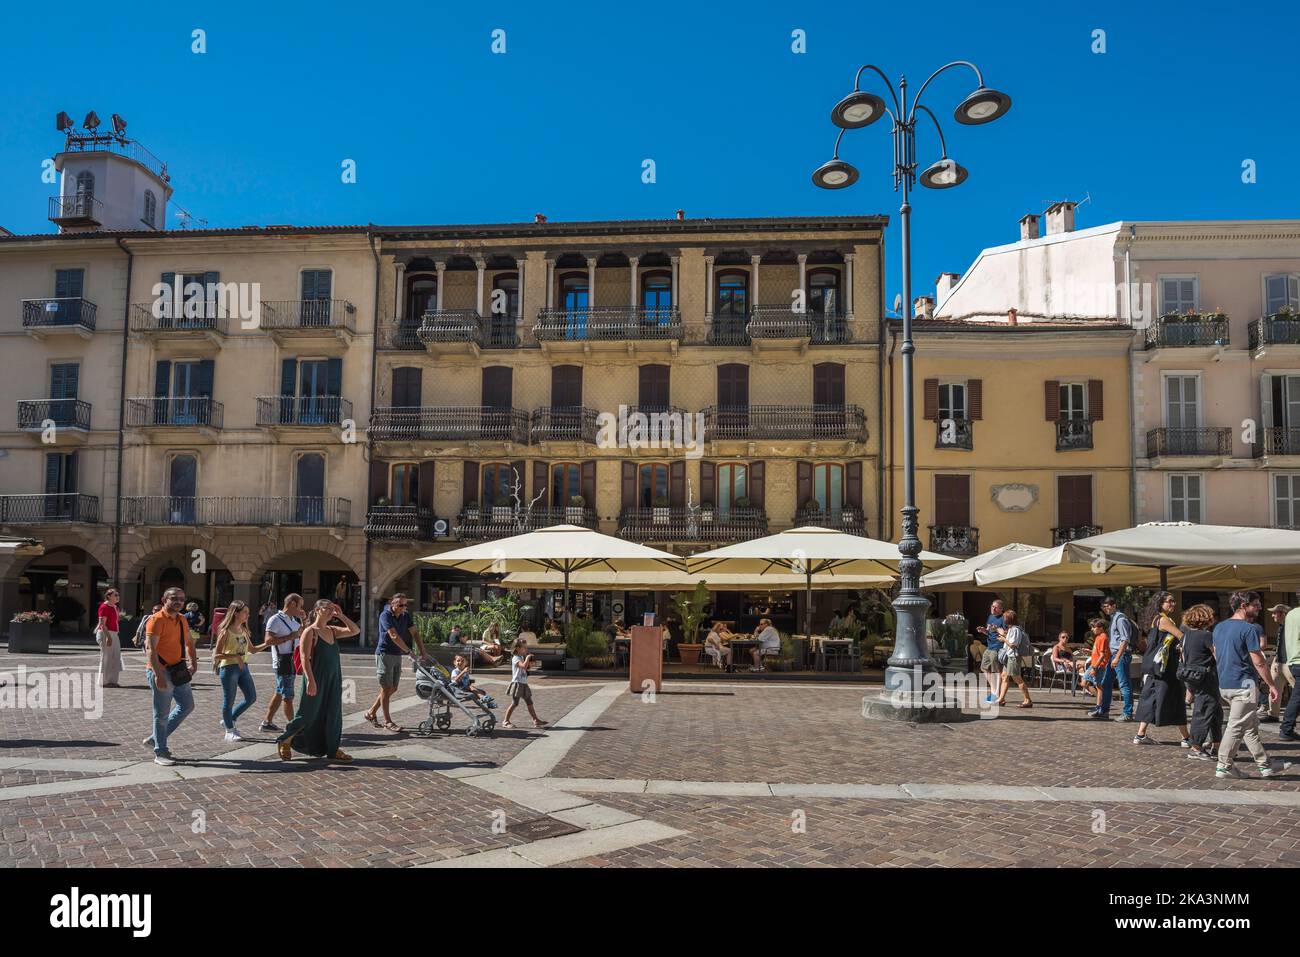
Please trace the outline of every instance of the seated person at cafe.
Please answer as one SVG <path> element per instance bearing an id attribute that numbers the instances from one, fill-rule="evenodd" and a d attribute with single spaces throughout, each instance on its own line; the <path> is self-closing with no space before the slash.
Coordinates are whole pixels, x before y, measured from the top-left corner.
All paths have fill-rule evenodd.
<path id="1" fill-rule="evenodd" d="M 774 627 L 770 619 L 764 618 L 759 621 L 754 634 L 755 639 L 760 643 L 751 652 L 754 664 L 750 671 L 761 672 L 765 670 L 762 664 L 762 657 L 778 657 L 780 653 L 780 634 Z"/>
<path id="2" fill-rule="evenodd" d="M 1074 670 L 1073 654 L 1068 647 L 1070 636 L 1068 632 L 1062 631 L 1058 636 L 1056 643 L 1050 649 L 1050 662 L 1056 670 Z"/>
<path id="3" fill-rule="evenodd" d="M 448 640 L 444 643 L 447 645 L 461 645 L 463 642 L 461 627 L 457 624 L 452 626 L 448 635 Z"/>
<path id="4" fill-rule="evenodd" d="M 544 637 L 547 642 L 552 642 L 562 640 L 562 632 L 555 619 L 547 618 L 545 623 L 544 632 Z"/>
<path id="5" fill-rule="evenodd" d="M 611 644 L 617 638 L 623 638 L 628 637 L 628 631 L 623 625 L 621 617 L 616 617 L 605 626 L 605 631 Z"/>
<path id="6" fill-rule="evenodd" d="M 712 658 L 717 665 L 728 672 L 734 671 L 733 652 L 727 645 L 733 637 L 724 623 L 713 623 L 706 637 L 704 647 L 705 654 Z"/>

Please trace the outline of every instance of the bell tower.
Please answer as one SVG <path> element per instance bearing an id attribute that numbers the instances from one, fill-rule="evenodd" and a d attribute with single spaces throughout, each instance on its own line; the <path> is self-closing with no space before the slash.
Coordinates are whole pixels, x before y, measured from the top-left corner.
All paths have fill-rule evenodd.
<path id="1" fill-rule="evenodd" d="M 54 158 L 55 167 L 61 174 L 60 193 L 49 200 L 49 219 L 63 232 L 162 230 L 166 228 L 166 207 L 173 193 L 166 165 L 140 144 L 125 136 L 126 122 L 118 113 L 111 116 L 112 132 L 100 132 L 100 119 L 93 110 L 87 114 L 80 130 L 75 129 L 73 119 L 65 112 L 59 111 L 55 127 L 66 136 L 64 147 Z"/>

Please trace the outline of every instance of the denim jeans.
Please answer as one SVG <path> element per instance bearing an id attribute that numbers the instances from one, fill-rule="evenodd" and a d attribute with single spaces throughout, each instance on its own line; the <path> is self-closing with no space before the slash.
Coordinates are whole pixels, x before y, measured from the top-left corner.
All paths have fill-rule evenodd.
<path id="1" fill-rule="evenodd" d="M 193 688 L 192 682 L 177 686 L 168 681 L 164 690 L 158 688 L 153 670 L 149 668 L 147 678 L 152 693 L 153 739 L 155 755 L 168 754 L 167 743 L 168 736 L 176 730 L 185 718 L 194 708 Z"/>
<path id="2" fill-rule="evenodd" d="M 254 703 L 257 697 L 255 683 L 247 664 L 220 666 L 219 677 L 223 692 L 222 721 L 228 731 L 233 730 L 235 721 Z M 232 707 L 237 689 L 243 693 L 243 701 L 236 707 Z"/>
<path id="3" fill-rule="evenodd" d="M 1300 714 L 1300 666 L 1293 665 L 1282 667 L 1288 667 L 1293 678 L 1297 679 L 1298 686 L 1293 689 L 1282 720 L 1280 730 L 1284 734 L 1294 734 L 1297 718 Z"/>
<path id="4" fill-rule="evenodd" d="M 1110 710 L 1115 676 L 1115 672 L 1107 663 L 1102 672 L 1096 679 L 1096 684 L 1101 690 L 1101 698 L 1098 712 L 1104 715 L 1108 714 Z"/>
<path id="5" fill-rule="evenodd" d="M 1126 650 L 1120 657 L 1114 671 L 1115 681 L 1120 689 L 1123 705 L 1123 714 L 1130 718 L 1134 716 L 1133 696 L 1131 682 L 1131 671 L 1132 653 Z M 1105 698 L 1109 708 L 1109 694 Z"/>

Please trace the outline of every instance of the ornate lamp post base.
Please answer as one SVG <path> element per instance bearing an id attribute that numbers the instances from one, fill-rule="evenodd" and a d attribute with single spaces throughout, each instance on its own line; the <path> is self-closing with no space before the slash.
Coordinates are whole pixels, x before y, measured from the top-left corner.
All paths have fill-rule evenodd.
<path id="1" fill-rule="evenodd" d="M 936 701 L 934 697 L 924 692 L 902 692 L 894 693 L 883 691 L 877 695 L 868 695 L 863 697 L 862 717 L 869 720 L 890 721 L 920 724 L 952 723 L 964 720 L 964 714 L 957 700 L 940 689 L 940 700 Z"/>

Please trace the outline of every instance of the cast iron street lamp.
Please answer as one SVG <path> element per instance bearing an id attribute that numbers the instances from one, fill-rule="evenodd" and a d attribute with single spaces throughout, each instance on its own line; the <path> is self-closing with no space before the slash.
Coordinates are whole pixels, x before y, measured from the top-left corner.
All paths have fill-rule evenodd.
<path id="1" fill-rule="evenodd" d="M 894 191 L 902 190 L 900 221 L 903 285 L 902 389 L 904 482 L 899 593 L 893 604 L 896 611 L 896 641 L 885 675 L 886 693 L 920 694 L 919 675 L 934 668 L 925 642 L 924 628 L 928 602 L 920 592 L 921 552 L 915 496 L 915 431 L 913 417 L 913 359 L 910 245 L 910 190 L 918 178 L 915 150 L 916 119 L 919 112 L 930 117 L 940 138 L 941 158 L 919 174 L 921 185 L 938 190 L 955 186 L 967 179 L 967 170 L 948 157 L 943 134 L 935 115 L 920 102 L 929 83 L 939 74 L 959 65 L 972 69 L 979 85 L 954 109 L 955 120 L 965 125 L 980 125 L 998 119 L 1010 109 L 1010 96 L 985 87 L 981 71 L 969 61 L 954 61 L 939 68 L 926 79 L 909 107 L 906 76 L 900 78 L 897 92 L 881 69 L 869 64 L 858 70 L 853 90 L 831 110 L 832 123 L 841 128 L 832 159 L 813 172 L 813 184 L 826 189 L 840 189 L 853 185 L 859 177 L 858 170 L 837 156 L 844 131 L 866 127 L 888 113 L 892 121 Z M 861 75 L 870 69 L 880 76 L 891 96 L 893 109 L 878 95 L 859 89 Z"/>

